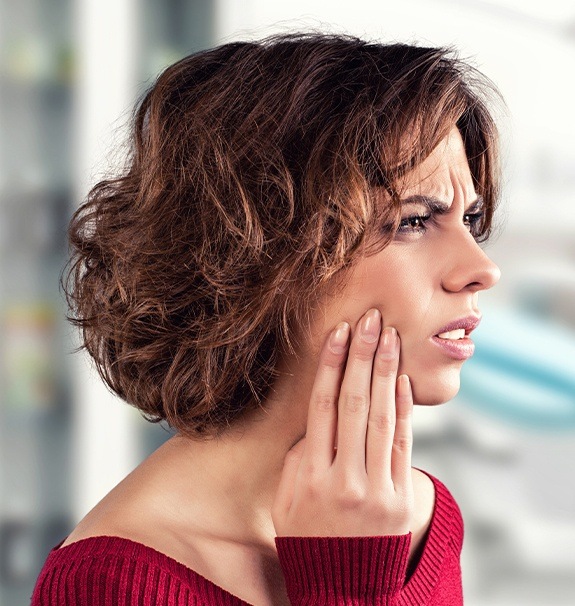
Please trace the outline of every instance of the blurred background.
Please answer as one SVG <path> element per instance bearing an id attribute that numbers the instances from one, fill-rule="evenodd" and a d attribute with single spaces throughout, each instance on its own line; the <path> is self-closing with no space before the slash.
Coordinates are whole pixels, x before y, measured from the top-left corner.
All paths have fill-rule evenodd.
<path id="1" fill-rule="evenodd" d="M 500 115 L 504 140 L 505 188 L 497 236 L 485 247 L 503 271 L 498 287 L 479 296 L 484 319 L 476 333 L 477 353 L 464 367 L 461 391 L 454 401 L 436 409 L 416 409 L 414 463 L 441 477 L 458 499 L 466 522 L 463 568 L 466 606 L 557 606 L 575 603 L 575 224 L 575 119 L 573 115 L 575 48 L 575 2 L 569 1 L 493 0 L 356 0 L 352 3 L 317 0 L 49 0 L 0 0 L 0 606 L 27 604 L 38 572 L 49 550 L 65 537 L 80 518 L 139 462 L 171 435 L 167 428 L 145 423 L 137 412 L 109 395 L 81 354 L 71 355 L 78 339 L 67 324 L 58 279 L 66 259 L 66 225 L 73 210 L 102 173 L 120 162 L 125 129 L 133 104 L 163 68 L 188 53 L 223 42 L 297 29 L 316 29 L 350 33 L 371 38 L 455 46 L 498 85 L 509 108 Z"/>

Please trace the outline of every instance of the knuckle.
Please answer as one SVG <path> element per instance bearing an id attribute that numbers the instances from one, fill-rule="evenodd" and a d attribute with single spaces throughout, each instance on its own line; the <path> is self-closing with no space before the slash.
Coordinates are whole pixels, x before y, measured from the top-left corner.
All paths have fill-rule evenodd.
<path id="1" fill-rule="evenodd" d="M 338 501 L 344 509 L 350 509 L 357 508 L 365 502 L 365 490 L 357 484 L 351 484 L 347 483 L 342 487 L 338 493 Z"/>
<path id="2" fill-rule="evenodd" d="M 406 394 L 396 394 L 396 399 L 398 402 L 405 403 L 409 403 L 411 400 L 411 396 Z M 409 416 L 407 413 L 402 416 Z"/>
<path id="3" fill-rule="evenodd" d="M 411 409 L 407 410 L 399 410 L 396 412 L 397 420 L 402 422 L 405 423 L 410 421 L 412 416 L 412 414 Z M 404 403 L 403 399 L 398 401 L 403 404 Z"/>
<path id="4" fill-rule="evenodd" d="M 374 349 L 362 345 L 361 347 L 357 347 L 353 353 L 353 358 L 358 361 L 362 362 L 372 364 L 374 356 Z"/>
<path id="5" fill-rule="evenodd" d="M 329 351 L 324 354 L 323 360 L 323 365 L 330 369 L 338 369 L 342 367 L 344 362 L 345 358 L 344 354 L 340 354 L 332 352 L 333 351 Z"/>
<path id="6" fill-rule="evenodd" d="M 393 414 L 379 413 L 374 413 L 369 416 L 368 422 L 368 428 L 378 433 L 387 435 L 394 432 L 395 424 L 395 418 Z"/>
<path id="7" fill-rule="evenodd" d="M 397 359 L 393 356 L 387 353 L 378 353 L 375 360 L 374 365 L 374 371 L 379 375 L 387 377 L 391 377 L 395 375 L 397 370 Z"/>
<path id="8" fill-rule="evenodd" d="M 411 450 L 413 439 L 409 436 L 398 436 L 400 437 L 395 437 L 393 443 L 393 447 L 396 451 L 401 452 L 407 452 Z"/>
<path id="9" fill-rule="evenodd" d="M 344 411 L 351 414 L 355 414 L 367 411 L 369 408 L 369 399 L 366 394 L 354 393 L 347 393 L 343 395 L 342 405 Z"/>
<path id="10" fill-rule="evenodd" d="M 321 412 L 329 412 L 333 411 L 336 407 L 337 403 L 335 395 L 330 393 L 317 393 L 314 398 L 314 405 L 316 409 Z"/>

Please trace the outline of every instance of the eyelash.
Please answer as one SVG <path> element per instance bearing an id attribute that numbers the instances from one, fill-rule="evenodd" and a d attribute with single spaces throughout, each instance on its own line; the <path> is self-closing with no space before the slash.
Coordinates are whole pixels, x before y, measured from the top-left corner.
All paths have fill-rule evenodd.
<path id="1" fill-rule="evenodd" d="M 401 234 L 418 233 L 423 233 L 427 230 L 426 223 L 432 219 L 432 214 L 426 215 L 413 215 L 402 219 L 398 228 L 397 233 Z M 484 215 L 483 211 L 475 213 L 469 213 L 464 215 L 464 219 L 466 218 L 469 223 L 470 231 L 477 238 L 480 234 L 476 227 L 480 222 Z M 420 221 L 420 226 L 409 226 L 411 221 Z"/>

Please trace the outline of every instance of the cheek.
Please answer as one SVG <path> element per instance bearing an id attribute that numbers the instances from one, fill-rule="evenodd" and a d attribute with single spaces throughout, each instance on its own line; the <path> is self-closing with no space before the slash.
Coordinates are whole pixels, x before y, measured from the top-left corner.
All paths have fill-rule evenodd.
<path id="1" fill-rule="evenodd" d="M 430 277 L 412 266 L 407 268 L 399 268 L 394 272 L 389 274 L 386 280 L 382 282 L 378 289 L 377 296 L 378 305 L 383 313 L 385 323 L 396 327 L 402 339 L 411 340 L 424 328 L 430 311 L 430 303 L 433 296 L 433 290 Z"/>
<path id="2" fill-rule="evenodd" d="M 428 267 L 418 261 L 417 255 L 385 250 L 378 255 L 365 259 L 356 267 L 344 286 L 340 291 L 325 299 L 314 321 L 316 337 L 325 337 L 326 333 L 338 323 L 345 320 L 354 326 L 367 310 L 374 307 L 382 312 L 384 326 L 393 326 L 398 330 L 404 346 L 416 350 L 417 340 L 429 330 L 429 316 L 433 294 L 433 280 Z"/>

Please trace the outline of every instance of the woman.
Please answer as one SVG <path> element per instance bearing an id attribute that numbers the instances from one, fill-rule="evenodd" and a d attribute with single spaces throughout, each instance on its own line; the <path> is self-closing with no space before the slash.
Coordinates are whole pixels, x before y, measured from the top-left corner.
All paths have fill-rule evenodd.
<path id="1" fill-rule="evenodd" d="M 479 322 L 478 293 L 499 281 L 499 270 L 477 244 L 489 235 L 498 192 L 496 129 L 483 98 L 489 87 L 479 75 L 442 49 L 369 43 L 345 36 L 290 35 L 257 42 L 229 44 L 185 58 L 166 70 L 142 100 L 135 116 L 131 153 L 125 174 L 97 184 L 69 227 L 73 251 L 67 290 L 75 321 L 104 380 L 114 391 L 153 420 L 166 420 L 178 433 L 111 491 L 48 557 L 31 601 L 35 605 L 333 604 L 462 604 L 459 559 L 463 527 L 457 504 L 440 481 L 411 466 L 411 406 L 444 403 L 458 392 L 461 365 L 474 351 L 468 335 Z"/>

